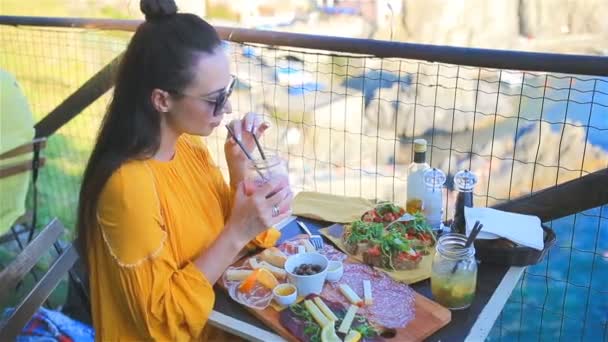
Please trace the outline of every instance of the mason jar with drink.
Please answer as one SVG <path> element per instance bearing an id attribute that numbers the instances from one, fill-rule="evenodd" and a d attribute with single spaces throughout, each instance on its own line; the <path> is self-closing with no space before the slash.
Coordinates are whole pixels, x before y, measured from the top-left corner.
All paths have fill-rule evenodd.
<path id="1" fill-rule="evenodd" d="M 470 306 L 475 296 L 477 279 L 477 264 L 475 258 L 475 249 L 473 243 L 468 247 L 465 246 L 467 239 L 465 235 L 454 233 L 450 233 L 444 235 L 439 238 L 433 262 L 431 277 L 431 290 L 435 301 L 447 308 L 455 310 L 465 309 Z"/>
<path id="2" fill-rule="evenodd" d="M 277 190 L 289 185 L 289 178 L 287 164 L 278 154 L 270 151 L 264 151 L 262 157 L 249 160 L 247 166 L 247 173 L 245 179 L 245 191 L 248 193 L 252 193 L 259 187 L 271 180 L 279 180 L 279 185 L 277 186 Z M 268 197 L 274 195 L 273 191 Z"/>

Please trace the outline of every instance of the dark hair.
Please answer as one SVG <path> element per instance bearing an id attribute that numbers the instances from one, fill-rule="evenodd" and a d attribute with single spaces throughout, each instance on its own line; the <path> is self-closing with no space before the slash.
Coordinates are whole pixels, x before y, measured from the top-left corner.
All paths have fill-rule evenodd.
<path id="1" fill-rule="evenodd" d="M 118 69 L 113 97 L 102 122 L 96 142 L 84 173 L 79 200 L 77 227 L 78 232 L 77 243 L 81 256 L 86 259 L 86 246 L 88 242 L 88 231 L 97 224 L 96 214 L 99 197 L 105 184 L 115 170 L 128 160 L 147 158 L 155 154 L 160 145 L 160 130 L 161 116 L 155 109 L 151 101 L 151 94 L 154 89 L 181 91 L 191 83 L 194 77 L 193 68 L 201 54 L 214 52 L 222 43 L 214 27 L 195 15 L 178 13 L 174 0 L 141 0 L 140 7 L 147 20 L 139 26 L 129 44 Z"/>

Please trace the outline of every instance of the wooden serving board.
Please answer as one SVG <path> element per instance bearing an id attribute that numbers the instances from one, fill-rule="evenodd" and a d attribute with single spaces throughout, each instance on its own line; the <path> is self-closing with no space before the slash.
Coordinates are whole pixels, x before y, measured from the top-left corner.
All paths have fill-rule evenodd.
<path id="1" fill-rule="evenodd" d="M 396 336 L 386 341 L 421 341 L 428 337 L 451 321 L 451 312 L 447 309 L 414 291 L 415 318 L 404 327 L 396 330 Z M 272 305 L 263 310 L 258 310 L 247 307 L 245 308 L 277 333 L 287 340 L 295 342 L 300 341 L 284 327 L 280 323 L 279 318 L 280 312 L 274 309 Z M 347 263 L 361 263 L 349 256 L 344 262 Z M 239 265 L 245 263 L 247 257 L 234 264 Z M 226 289 L 220 281 L 221 288 Z"/>

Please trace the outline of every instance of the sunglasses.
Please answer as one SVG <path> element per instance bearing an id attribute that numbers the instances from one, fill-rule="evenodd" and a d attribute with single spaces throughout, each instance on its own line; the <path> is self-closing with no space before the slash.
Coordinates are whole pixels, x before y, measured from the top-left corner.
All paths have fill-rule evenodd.
<path id="1" fill-rule="evenodd" d="M 199 96 L 182 93 L 175 91 L 168 91 L 169 93 L 181 96 L 189 97 L 201 100 L 213 105 L 213 116 L 217 116 L 220 115 L 227 101 L 231 95 L 234 87 L 236 83 L 236 76 L 231 75 L 231 79 L 228 85 L 224 89 L 210 93 L 206 95 Z M 216 93 L 220 93 L 216 96 L 212 95 Z"/>

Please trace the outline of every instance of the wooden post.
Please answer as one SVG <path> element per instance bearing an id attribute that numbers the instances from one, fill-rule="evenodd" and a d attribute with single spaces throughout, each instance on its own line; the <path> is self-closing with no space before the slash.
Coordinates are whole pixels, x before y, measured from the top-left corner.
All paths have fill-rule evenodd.
<path id="1" fill-rule="evenodd" d="M 46 137 L 51 135 L 77 115 L 106 92 L 111 89 L 115 82 L 114 73 L 120 62 L 122 55 L 121 53 L 96 74 L 86 82 L 77 90 L 35 125 L 36 133 L 36 137 Z"/>

